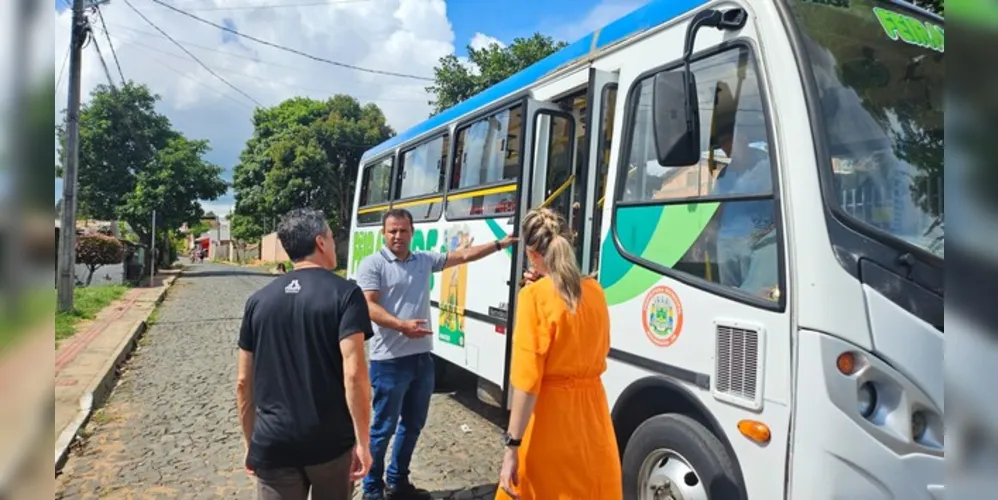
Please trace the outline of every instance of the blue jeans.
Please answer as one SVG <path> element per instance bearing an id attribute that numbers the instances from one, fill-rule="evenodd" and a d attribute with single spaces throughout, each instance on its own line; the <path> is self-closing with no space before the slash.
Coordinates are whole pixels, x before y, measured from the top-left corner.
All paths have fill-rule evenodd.
<path id="1" fill-rule="evenodd" d="M 404 483 L 408 480 L 411 458 L 421 431 L 427 419 L 431 396 L 434 389 L 434 364 L 431 353 L 424 353 L 395 359 L 370 362 L 370 375 L 372 386 L 373 413 L 370 445 L 372 457 L 372 465 L 368 474 L 363 480 L 364 493 L 381 493 L 386 485 L 394 486 Z M 394 432 L 395 436 L 392 459 L 384 479 L 384 463 L 389 441 Z"/>

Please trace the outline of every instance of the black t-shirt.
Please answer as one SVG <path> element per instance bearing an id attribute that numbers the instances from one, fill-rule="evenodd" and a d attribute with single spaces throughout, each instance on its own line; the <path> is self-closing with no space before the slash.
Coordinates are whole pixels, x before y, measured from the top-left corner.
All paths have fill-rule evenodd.
<path id="1" fill-rule="evenodd" d="M 251 296 L 247 301 L 238 343 L 240 348 L 254 353 L 253 372 L 253 388 L 255 420 L 247 463 L 252 468 L 298 467 L 325 463 L 352 449 L 356 440 L 345 394 L 342 356 L 339 341 L 361 331 L 367 340 L 373 335 L 367 304 L 359 286 L 324 269 L 308 268 L 290 272 L 277 278 Z"/>

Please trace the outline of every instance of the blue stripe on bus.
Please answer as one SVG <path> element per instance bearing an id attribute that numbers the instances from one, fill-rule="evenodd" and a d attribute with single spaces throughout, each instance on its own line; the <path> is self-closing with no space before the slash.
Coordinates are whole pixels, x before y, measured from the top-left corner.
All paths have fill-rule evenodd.
<path id="1" fill-rule="evenodd" d="M 623 39 L 661 24 L 706 3 L 706 0 L 653 0 L 646 5 L 605 26 L 513 75 L 505 80 L 458 104 L 416 125 L 388 140 L 370 149 L 363 154 L 362 161 L 389 151 L 397 146 L 500 99 L 528 87 L 556 69 L 591 53 L 593 46 L 597 49 L 605 47 Z"/>

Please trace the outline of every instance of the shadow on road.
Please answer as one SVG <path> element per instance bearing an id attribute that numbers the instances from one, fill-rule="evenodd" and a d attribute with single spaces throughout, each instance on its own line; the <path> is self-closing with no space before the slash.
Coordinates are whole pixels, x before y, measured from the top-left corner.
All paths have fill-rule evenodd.
<path id="1" fill-rule="evenodd" d="M 493 498 L 497 489 L 497 484 L 485 484 L 470 488 L 465 488 L 454 490 L 440 490 L 431 492 L 432 498 L 436 500 L 450 500 L 463 499 L 467 498 L 476 500 L 486 498 Z"/>
<path id="2" fill-rule="evenodd" d="M 183 279 L 196 278 L 207 278 L 222 277 L 243 276 L 266 277 L 276 277 L 276 275 L 272 275 L 264 271 L 258 271 L 243 269 L 211 270 L 202 270 L 187 268 L 183 275 Z"/>
<path id="3" fill-rule="evenodd" d="M 473 374 L 455 366 L 448 366 L 442 373 L 438 372 L 436 380 L 435 394 L 446 394 L 452 399 L 466 408 L 500 428 L 505 429 L 508 421 L 508 412 L 500 408 L 486 403 L 480 400 L 477 395 L 478 383 L 477 377 Z M 437 362 L 441 362 L 438 357 Z"/>

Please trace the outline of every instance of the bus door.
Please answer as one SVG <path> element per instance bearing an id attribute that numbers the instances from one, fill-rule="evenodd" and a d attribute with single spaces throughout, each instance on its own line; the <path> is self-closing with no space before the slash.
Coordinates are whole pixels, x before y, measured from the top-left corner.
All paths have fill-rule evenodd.
<path id="1" fill-rule="evenodd" d="M 554 103 L 532 99 L 527 97 L 524 127 L 524 156 L 518 191 L 518 208 L 515 214 L 507 220 L 507 233 L 519 236 L 521 217 L 531 209 L 543 204 L 546 197 L 544 187 L 549 175 L 565 176 L 563 170 L 567 170 L 570 176 L 574 157 L 573 137 L 575 132 L 575 122 L 571 114 L 563 111 Z M 512 340 L 516 298 L 521 286 L 523 272 L 527 264 L 526 255 L 522 244 L 513 248 L 512 264 L 508 281 L 509 297 L 506 308 L 506 351 L 502 402 L 508 409 L 510 394 L 508 377 L 512 351 Z"/>
<path id="2" fill-rule="evenodd" d="M 617 90 L 618 73 L 599 70 L 590 67 L 588 90 L 588 102 L 585 118 L 585 138 L 583 144 L 586 151 L 580 172 L 585 180 L 584 195 L 580 201 L 580 228 L 576 246 L 583 274 L 598 273 L 599 250 L 605 228 L 601 222 L 610 220 L 608 208 L 610 203 L 605 204 L 607 179 L 609 168 Z"/>

